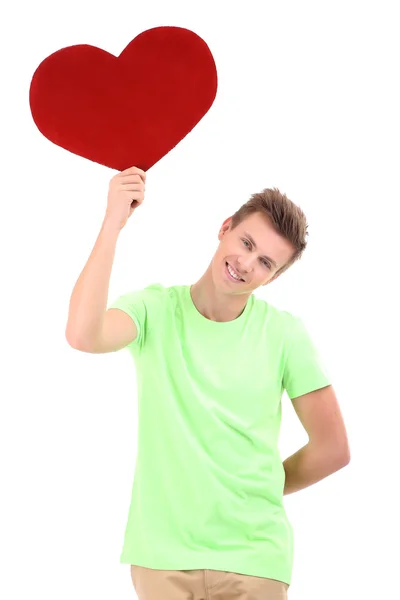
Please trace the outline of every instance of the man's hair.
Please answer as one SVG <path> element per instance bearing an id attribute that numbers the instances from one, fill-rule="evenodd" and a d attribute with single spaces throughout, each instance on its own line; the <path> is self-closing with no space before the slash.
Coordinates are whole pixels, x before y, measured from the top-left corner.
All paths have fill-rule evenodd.
<path id="1" fill-rule="evenodd" d="M 308 227 L 306 217 L 301 208 L 288 199 L 286 195 L 281 193 L 276 187 L 271 189 L 264 189 L 261 193 L 256 193 L 232 215 L 231 230 L 235 228 L 246 218 L 252 214 L 256 213 L 260 213 L 267 217 L 277 233 L 281 235 L 291 243 L 294 248 L 294 253 L 289 261 L 276 272 L 280 274 L 287 270 L 294 263 L 300 259 L 307 245 Z"/>

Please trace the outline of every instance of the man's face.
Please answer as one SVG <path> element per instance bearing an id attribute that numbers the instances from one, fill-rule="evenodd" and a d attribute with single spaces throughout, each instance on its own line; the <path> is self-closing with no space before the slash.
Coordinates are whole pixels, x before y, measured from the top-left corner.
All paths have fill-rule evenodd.
<path id="1" fill-rule="evenodd" d="M 232 294 L 250 294 L 257 288 L 271 282 L 276 276 L 276 272 L 288 262 L 294 253 L 294 248 L 289 242 L 274 230 L 267 217 L 259 213 L 254 213 L 241 222 L 234 230 L 230 229 L 231 218 L 226 219 L 221 228 L 218 237 L 220 243 L 212 261 L 212 271 L 214 282 L 218 288 L 222 287 Z"/>

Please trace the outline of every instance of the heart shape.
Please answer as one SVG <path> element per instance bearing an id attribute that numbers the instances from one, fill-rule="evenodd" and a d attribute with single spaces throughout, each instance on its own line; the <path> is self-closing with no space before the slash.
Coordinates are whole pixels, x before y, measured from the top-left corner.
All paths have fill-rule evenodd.
<path id="1" fill-rule="evenodd" d="M 170 151 L 196 126 L 213 104 L 217 90 L 217 72 L 212 54 L 204 40 L 188 29 L 168 26 L 152 28 L 141 33 L 129 43 L 118 57 L 91 45 L 75 45 L 56 51 L 40 63 L 32 78 L 29 96 L 30 107 L 33 119 L 40 132 L 53 143 L 75 154 L 100 164 L 121 171 L 134 165 L 146 171 Z"/>

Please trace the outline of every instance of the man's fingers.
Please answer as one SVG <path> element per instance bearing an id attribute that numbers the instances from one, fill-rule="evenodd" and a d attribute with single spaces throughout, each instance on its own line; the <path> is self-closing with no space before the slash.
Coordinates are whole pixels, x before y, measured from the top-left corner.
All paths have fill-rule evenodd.
<path id="1" fill-rule="evenodd" d="M 125 170 L 120 173 L 120 176 L 124 177 L 134 175 L 139 175 L 142 179 L 144 182 L 146 179 L 146 172 L 136 167 L 132 167 L 130 168 Z"/>
<path id="2" fill-rule="evenodd" d="M 127 182 L 129 183 L 122 183 L 122 191 L 136 191 L 141 192 L 142 190 L 142 185 L 139 183 L 131 182 Z"/>

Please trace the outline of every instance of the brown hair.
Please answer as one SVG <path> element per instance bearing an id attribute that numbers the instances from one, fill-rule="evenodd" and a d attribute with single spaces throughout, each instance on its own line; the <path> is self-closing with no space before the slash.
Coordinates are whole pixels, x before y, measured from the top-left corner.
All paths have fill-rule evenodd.
<path id="1" fill-rule="evenodd" d="M 287 270 L 294 263 L 300 259 L 307 245 L 308 227 L 306 217 L 301 208 L 288 199 L 286 195 L 281 193 L 276 187 L 271 189 L 264 189 L 261 193 L 256 193 L 232 215 L 231 226 L 231 230 L 235 228 L 239 223 L 252 214 L 258 212 L 266 216 L 276 231 L 290 242 L 293 246 L 295 250 L 291 259 L 282 267 L 276 273 L 280 274 Z"/>

